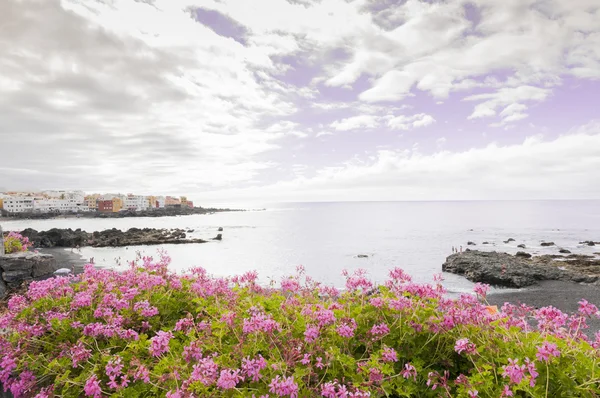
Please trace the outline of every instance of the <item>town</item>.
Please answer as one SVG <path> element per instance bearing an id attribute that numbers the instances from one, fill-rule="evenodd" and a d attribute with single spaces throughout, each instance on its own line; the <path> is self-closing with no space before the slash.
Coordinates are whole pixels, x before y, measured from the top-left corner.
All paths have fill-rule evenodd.
<path id="1" fill-rule="evenodd" d="M 184 196 L 177 197 L 171 196 L 149 196 L 129 194 L 86 194 L 82 191 L 73 191 L 59 190 L 57 191 L 27 192 L 0 192 L 0 212 L 13 213 L 68 213 L 91 212 L 116 213 L 123 211 L 139 211 L 169 208 L 194 208 L 194 204 Z"/>

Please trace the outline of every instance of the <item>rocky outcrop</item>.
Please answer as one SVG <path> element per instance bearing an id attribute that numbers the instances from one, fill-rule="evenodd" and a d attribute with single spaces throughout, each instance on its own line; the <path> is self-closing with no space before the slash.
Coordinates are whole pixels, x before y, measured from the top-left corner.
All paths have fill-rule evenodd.
<path id="1" fill-rule="evenodd" d="M 588 283 L 597 283 L 600 279 L 600 261 L 589 256 L 570 255 L 565 257 L 556 255 L 526 258 L 522 256 L 514 256 L 506 253 L 478 251 L 473 250 L 468 252 L 449 255 L 442 267 L 443 271 L 465 276 L 469 281 L 486 283 L 491 285 L 518 288 L 532 285 L 543 280 L 559 280 Z"/>
<path id="2" fill-rule="evenodd" d="M 578 243 L 583 244 L 589 246 L 596 246 L 594 245 L 599 244 L 600 246 L 600 242 L 596 242 L 589 240 L 587 241 L 580 242 Z"/>
<path id="3" fill-rule="evenodd" d="M 540 246 L 541 245 L 543 247 L 553 246 L 556 244 L 553 242 L 541 242 Z"/>
<path id="4" fill-rule="evenodd" d="M 568 249 L 561 248 L 559 251 L 559 253 L 566 254 L 571 254 L 571 251 L 567 250 Z"/>
<path id="5" fill-rule="evenodd" d="M 20 252 L 1 256 L 0 257 L 0 269 L 1 273 L 0 290 L 0 297 L 6 294 L 7 288 L 18 288 L 23 282 L 46 277 L 53 274 L 56 269 L 56 264 L 52 255 L 30 252 Z"/>
<path id="6" fill-rule="evenodd" d="M 80 229 L 75 230 L 69 229 L 53 229 L 46 231 L 38 231 L 31 229 L 27 229 L 21 232 L 22 235 L 28 237 L 35 247 L 81 247 L 85 246 L 100 247 L 114 247 L 140 245 L 170 244 L 203 243 L 207 241 L 200 239 L 188 239 L 185 230 L 179 229 L 174 229 L 132 228 L 126 231 L 125 232 L 115 228 L 107 230 L 89 233 Z"/>
<path id="7" fill-rule="evenodd" d="M 520 244 L 516 246 L 519 248 L 525 249 L 526 247 L 526 245 L 524 244 Z"/>
<path id="8" fill-rule="evenodd" d="M 467 245 L 475 245 L 477 244 L 471 241 L 469 241 L 468 240 Z"/>
<path id="9" fill-rule="evenodd" d="M 217 234 L 217 236 L 211 239 L 221 241 L 222 239 L 222 234 L 218 233 L 220 234 Z"/>

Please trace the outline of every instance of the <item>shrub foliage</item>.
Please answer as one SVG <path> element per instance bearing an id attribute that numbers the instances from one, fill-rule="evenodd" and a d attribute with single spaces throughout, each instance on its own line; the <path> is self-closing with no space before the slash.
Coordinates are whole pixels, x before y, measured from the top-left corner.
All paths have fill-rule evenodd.
<path id="1" fill-rule="evenodd" d="M 168 271 L 169 257 L 162 252 L 160 259 L 142 258 L 121 272 L 86 266 L 84 274 L 30 283 L 27 294 L 10 298 L 7 312 L 0 318 L 0 353 L 0 382 L 17 397 L 105 397 L 208 397 L 212 396 L 269 397 L 528 397 L 600 397 L 600 334 L 593 341 L 584 334 L 587 317 L 600 316 L 596 307 L 582 299 L 579 313 L 567 315 L 552 307 L 537 309 L 506 304 L 498 312 L 485 305 L 486 285 L 476 285 L 476 295 L 464 294 L 458 299 L 447 298 L 439 280 L 430 285 L 416 284 L 400 269 L 393 269 L 386 284 L 374 287 L 362 270 L 346 275 L 346 289 L 341 292 L 312 280 L 301 267 L 295 275 L 282 279 L 280 287 L 258 285 L 256 272 L 230 278 L 212 278 L 200 267 L 180 276 Z"/>

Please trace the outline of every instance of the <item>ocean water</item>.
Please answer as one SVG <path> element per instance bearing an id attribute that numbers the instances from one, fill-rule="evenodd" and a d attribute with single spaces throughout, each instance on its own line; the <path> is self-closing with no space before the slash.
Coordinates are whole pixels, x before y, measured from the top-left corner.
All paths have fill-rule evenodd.
<path id="1" fill-rule="evenodd" d="M 515 252 L 517 244 L 525 243 L 531 254 L 557 253 L 560 246 L 578 254 L 600 252 L 600 247 L 587 247 L 577 243 L 584 240 L 600 241 L 600 201 L 453 201 L 449 202 L 364 202 L 300 203 L 265 205 L 266 210 L 174 217 L 106 219 L 0 220 L 5 230 L 21 230 L 28 227 L 43 231 L 52 228 L 79 228 L 89 231 L 117 228 L 125 230 L 132 227 L 175 228 L 195 229 L 189 236 L 208 239 L 216 236 L 218 227 L 224 227 L 223 240 L 201 244 L 152 246 L 120 248 L 81 248 L 84 258 L 94 257 L 98 265 L 112 267 L 134 259 L 139 251 L 146 255 L 156 255 L 158 249 L 165 249 L 171 257 L 173 270 L 183 272 L 193 266 L 202 266 L 215 276 L 240 274 L 248 270 L 258 270 L 260 280 L 265 283 L 293 273 L 297 265 L 303 265 L 308 274 L 320 281 L 343 287 L 342 269 L 366 268 L 374 281 L 383 282 L 392 267 L 403 267 L 417 282 L 431 282 L 435 273 L 440 273 L 442 264 L 453 246 L 467 248 L 468 240 L 477 243 L 470 248 Z M 451 292 L 469 291 L 473 285 L 463 278 L 452 274 L 444 274 L 446 288 Z M 540 247 L 541 241 L 554 241 L 557 247 Z M 517 240 L 508 244 L 502 243 L 509 238 Z M 358 258 L 357 254 L 366 254 L 369 258 Z M 490 241 L 491 245 L 482 245 L 482 241 Z"/>

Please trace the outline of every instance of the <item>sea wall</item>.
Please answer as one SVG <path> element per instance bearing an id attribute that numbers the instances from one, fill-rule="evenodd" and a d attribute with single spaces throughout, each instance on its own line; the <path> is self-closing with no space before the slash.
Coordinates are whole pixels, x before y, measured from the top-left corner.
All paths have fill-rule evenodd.
<path id="1" fill-rule="evenodd" d="M 56 269 L 56 263 L 53 255 L 30 252 L 18 252 L 20 253 L 7 254 L 0 256 L 0 269 L 1 273 L 0 284 L 0 299 L 6 296 L 8 290 L 17 288 L 24 282 L 45 277 L 53 274 Z"/>

